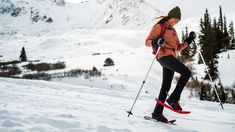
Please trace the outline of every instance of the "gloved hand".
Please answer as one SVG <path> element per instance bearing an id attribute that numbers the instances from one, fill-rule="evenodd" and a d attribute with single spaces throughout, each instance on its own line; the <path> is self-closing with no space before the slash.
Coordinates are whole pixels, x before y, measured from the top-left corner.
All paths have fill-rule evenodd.
<path id="1" fill-rule="evenodd" d="M 196 38 L 196 33 L 193 31 L 192 30 L 189 34 L 189 37 L 188 37 L 183 41 L 187 42 L 188 45 L 192 43 L 191 42 Z"/>
<path id="2" fill-rule="evenodd" d="M 164 47 L 164 46 L 166 43 L 165 39 L 161 38 L 157 38 L 159 39 L 153 39 L 151 43 L 152 43 L 153 48 L 157 48 L 159 46 Z"/>

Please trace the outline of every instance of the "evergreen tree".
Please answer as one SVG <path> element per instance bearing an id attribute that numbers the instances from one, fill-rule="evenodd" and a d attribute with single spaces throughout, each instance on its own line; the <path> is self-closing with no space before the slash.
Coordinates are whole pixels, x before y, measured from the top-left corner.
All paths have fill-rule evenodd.
<path id="1" fill-rule="evenodd" d="M 223 33 L 224 33 L 228 32 L 227 27 L 227 23 L 226 16 L 224 16 L 224 27 L 223 25 L 224 29 L 223 27 Z"/>
<path id="2" fill-rule="evenodd" d="M 201 30 L 200 28 L 199 41 L 199 45 L 202 46 L 202 43 L 203 45 L 205 38 L 204 33 L 204 29 L 203 22 L 204 24 L 202 17 L 200 20 L 200 26 Z M 200 56 L 199 55 L 199 59 L 198 64 L 202 64 L 203 62 Z"/>
<path id="3" fill-rule="evenodd" d="M 221 84 L 220 91 L 220 95 L 219 93 L 222 104 L 223 102 L 224 104 L 227 99 L 228 98 L 225 92 L 225 90 L 223 86 Z"/>
<path id="4" fill-rule="evenodd" d="M 106 63 L 102 66 L 113 66 L 114 65 L 114 61 L 110 58 L 106 58 L 105 62 L 103 63 Z"/>
<path id="5" fill-rule="evenodd" d="M 223 17 L 222 8 L 223 7 L 219 6 L 219 15 L 218 22 L 216 28 L 214 28 L 214 30 L 216 34 L 216 45 L 217 43 L 216 48 L 216 52 L 219 53 L 223 51 L 225 43 L 224 45 L 224 24 Z"/>
<path id="6" fill-rule="evenodd" d="M 226 52 L 227 49 L 229 49 L 230 41 L 229 34 L 227 28 L 227 23 L 226 16 L 224 16 L 224 24 L 223 28 L 224 26 L 223 30 L 224 28 L 223 33 L 223 48 Z"/>
<path id="7" fill-rule="evenodd" d="M 234 104 L 235 104 L 235 93 L 233 89 L 231 89 L 231 92 Z"/>
<path id="8" fill-rule="evenodd" d="M 222 8 L 220 4 L 219 8 L 219 12 L 218 25 L 220 31 L 223 31 L 223 24 L 224 26 L 223 22 L 223 19 Z"/>
<path id="9" fill-rule="evenodd" d="M 200 100 L 206 100 L 207 98 L 206 89 L 204 85 L 202 84 L 204 83 L 201 83 L 200 96 Z"/>
<path id="10" fill-rule="evenodd" d="M 213 26 L 212 26 L 214 29 L 219 27 L 218 26 L 215 16 L 214 18 L 213 21 Z"/>
<path id="11" fill-rule="evenodd" d="M 219 14 L 218 23 L 217 23 L 215 18 L 214 17 L 213 25 L 213 29 L 215 33 L 216 43 L 214 44 L 216 44 L 214 48 L 216 49 L 215 53 L 220 53 L 227 50 L 229 46 L 229 36 L 227 28 L 227 23 L 226 16 L 223 17 L 222 8 L 220 5 L 219 10 Z"/>
<path id="12" fill-rule="evenodd" d="M 217 23 L 216 18 L 213 19 L 213 23 L 212 27 L 215 34 L 215 40 L 216 38 L 214 48 L 215 55 L 216 53 L 220 53 L 220 52 L 222 48 L 223 47 L 221 42 L 220 41 L 222 38 L 223 33 L 221 31 L 219 27 L 219 23 Z"/>
<path id="13" fill-rule="evenodd" d="M 21 62 L 22 61 L 27 61 L 27 59 L 26 52 L 24 47 L 22 47 L 21 53 L 19 58 Z"/>
<path id="14" fill-rule="evenodd" d="M 218 57 L 216 54 L 216 48 L 212 48 L 212 47 L 216 47 L 216 33 L 212 26 L 211 21 L 208 10 L 206 9 L 203 20 L 202 18 L 200 22 L 201 31 L 200 29 L 199 39 L 199 42 L 201 47 L 201 51 L 207 66 L 208 66 L 209 72 L 209 73 L 212 77 L 214 79 L 218 77 L 218 72 L 217 67 L 218 61 L 216 60 Z M 208 79 L 208 75 L 207 76 L 206 74 L 205 79 Z M 199 63 L 202 63 L 201 59 L 200 61 L 199 59 Z"/>
<path id="15" fill-rule="evenodd" d="M 235 36 L 234 31 L 233 22 L 231 21 L 229 25 L 229 30 L 228 31 L 230 39 L 230 47 L 229 45 L 230 49 L 231 49 L 235 48 Z"/>

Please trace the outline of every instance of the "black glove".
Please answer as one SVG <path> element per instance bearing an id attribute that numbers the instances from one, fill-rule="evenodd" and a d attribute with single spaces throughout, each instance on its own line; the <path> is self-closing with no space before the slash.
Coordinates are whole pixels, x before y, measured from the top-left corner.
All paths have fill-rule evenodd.
<path id="1" fill-rule="evenodd" d="M 153 48 L 157 48 L 159 46 L 164 47 L 164 46 L 166 43 L 165 39 L 161 38 L 157 38 L 159 39 L 153 39 L 151 43 L 152 43 Z"/>
<path id="2" fill-rule="evenodd" d="M 196 33 L 193 31 L 192 30 L 189 34 L 189 37 L 188 37 L 183 41 L 187 42 L 188 45 L 192 43 L 191 42 L 196 38 Z"/>

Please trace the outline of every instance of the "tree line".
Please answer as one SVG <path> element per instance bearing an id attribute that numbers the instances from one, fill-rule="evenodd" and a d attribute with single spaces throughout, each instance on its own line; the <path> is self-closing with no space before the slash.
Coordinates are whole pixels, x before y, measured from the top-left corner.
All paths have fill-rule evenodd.
<path id="1" fill-rule="evenodd" d="M 223 15 L 222 8 L 223 7 L 219 6 L 219 16 L 218 18 L 214 17 L 212 21 L 211 17 L 210 17 L 208 9 L 206 9 L 203 18 L 200 19 L 200 27 L 198 44 L 199 44 L 201 48 L 200 50 L 204 58 L 205 62 L 208 67 L 209 71 L 209 73 L 212 77 L 212 79 L 217 79 L 218 77 L 218 58 L 219 58 L 218 54 L 226 51 L 229 50 L 235 49 L 235 37 L 234 30 L 233 21 L 230 22 L 228 26 L 227 21 L 227 19 L 225 15 Z M 192 50 L 184 49 L 186 50 L 181 51 L 181 59 L 186 59 L 191 57 L 195 55 L 196 52 Z M 182 31 L 182 40 L 184 40 L 188 35 L 188 29 L 186 26 L 185 31 Z M 199 55 L 199 59 L 198 64 L 203 64 L 202 60 Z M 209 79 L 207 73 L 204 79 Z M 191 45 L 194 46 L 196 45 Z"/>
<path id="2" fill-rule="evenodd" d="M 224 52 L 230 49 L 235 49 L 235 42 L 234 31 L 233 22 L 231 21 L 228 27 L 227 24 L 227 19 L 225 15 L 223 15 L 222 8 L 220 5 L 219 10 L 219 16 L 216 20 L 215 16 L 213 20 L 212 20 L 209 14 L 209 12 L 207 8 L 204 14 L 204 17 L 200 19 L 200 27 L 199 40 L 199 44 L 201 47 L 201 52 L 209 69 L 209 73 L 212 77 L 213 79 L 217 79 L 218 77 L 218 54 L 222 52 Z M 198 63 L 201 64 L 202 62 L 201 58 L 200 58 Z M 205 79 L 208 79 L 208 76 L 205 76 Z"/>
<path id="3" fill-rule="evenodd" d="M 214 17 L 212 20 L 208 10 L 207 8 L 202 18 L 200 20 L 200 28 L 198 40 L 199 47 L 209 71 L 209 73 L 214 81 L 215 79 L 219 80 L 219 83 L 214 85 L 217 90 L 219 95 L 222 102 L 231 103 L 235 104 L 235 85 L 230 87 L 226 86 L 223 86 L 219 77 L 218 66 L 219 53 L 226 52 L 226 51 L 235 49 L 235 41 L 233 21 L 231 21 L 228 25 L 227 22 L 227 17 L 223 14 L 221 5 L 220 7 L 219 5 L 219 14 L 218 18 Z M 200 100 L 217 101 L 218 101 L 217 96 L 216 98 L 215 92 L 212 88 L 211 84 L 207 82 L 199 81 L 196 77 L 192 76 L 191 80 L 188 84 L 188 87 L 195 91 Z M 193 50 L 190 50 L 186 49 L 182 51 L 181 50 L 181 55 L 180 59 L 184 61 L 186 60 L 187 61 L 195 55 L 197 53 Z M 188 35 L 188 29 L 187 26 L 183 32 L 182 30 L 182 40 L 184 40 Z M 207 71 L 205 71 L 205 75 L 203 79 L 204 80 L 210 79 L 207 73 Z M 202 64 L 203 62 L 199 55 L 199 59 L 198 64 Z M 195 48 L 195 44 L 193 44 L 189 47 L 194 48 Z M 230 58 L 228 54 L 228 59 Z"/>

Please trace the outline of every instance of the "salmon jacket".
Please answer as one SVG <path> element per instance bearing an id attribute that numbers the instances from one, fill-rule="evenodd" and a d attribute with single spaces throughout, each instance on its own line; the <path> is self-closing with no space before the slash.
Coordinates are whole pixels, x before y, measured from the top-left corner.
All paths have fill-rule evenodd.
<path id="1" fill-rule="evenodd" d="M 156 57 L 158 60 L 163 57 L 165 56 L 174 55 L 172 56 L 176 57 L 176 53 L 189 46 L 187 44 L 186 42 L 180 43 L 179 40 L 176 30 L 172 27 L 167 24 L 168 23 L 164 23 L 162 24 L 155 24 L 152 28 L 152 29 L 149 34 L 145 42 L 145 45 L 148 47 L 152 47 L 152 40 L 159 38 L 161 35 L 163 29 L 161 28 L 165 28 L 164 31 L 163 35 L 162 33 L 162 38 L 165 39 L 166 43 L 160 50 L 156 56 Z"/>

